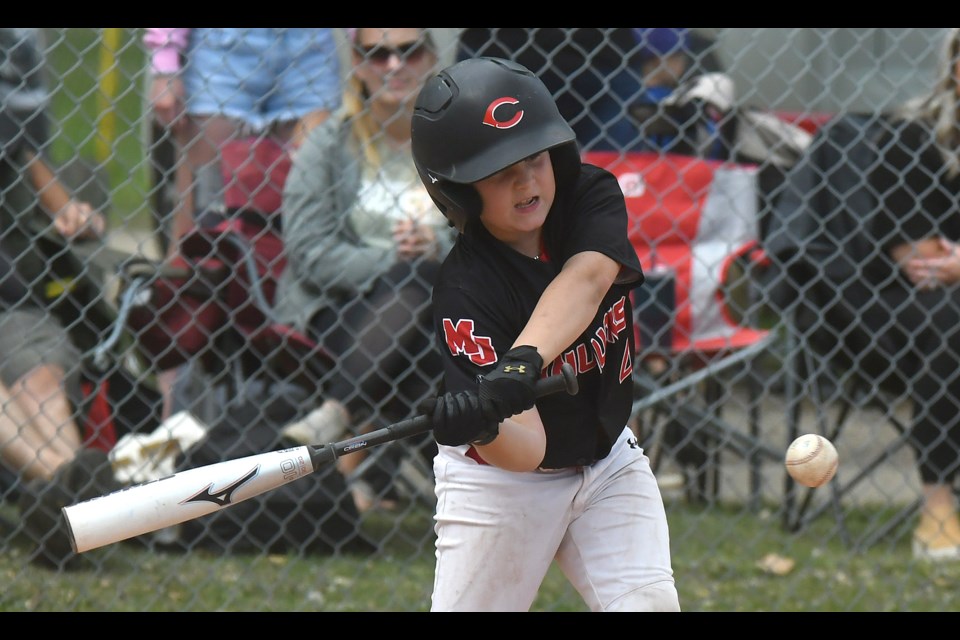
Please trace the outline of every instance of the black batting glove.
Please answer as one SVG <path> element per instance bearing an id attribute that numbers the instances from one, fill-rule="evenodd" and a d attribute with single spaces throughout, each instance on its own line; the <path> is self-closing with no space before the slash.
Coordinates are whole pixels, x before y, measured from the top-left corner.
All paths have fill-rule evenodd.
<path id="1" fill-rule="evenodd" d="M 479 393 L 481 400 L 490 401 L 499 412 L 500 421 L 534 407 L 536 400 L 535 386 L 540 377 L 543 361 L 534 346 L 518 346 L 506 352 L 497 365 L 496 369 L 480 379 Z"/>
<path id="2" fill-rule="evenodd" d="M 438 397 L 429 399 L 421 403 L 419 407 L 420 412 L 431 417 L 434 437 L 438 444 L 452 446 L 467 444 L 490 444 L 499 434 L 499 413 L 491 402 L 482 400 L 476 391 L 461 391 L 456 393 L 449 392 Z"/>

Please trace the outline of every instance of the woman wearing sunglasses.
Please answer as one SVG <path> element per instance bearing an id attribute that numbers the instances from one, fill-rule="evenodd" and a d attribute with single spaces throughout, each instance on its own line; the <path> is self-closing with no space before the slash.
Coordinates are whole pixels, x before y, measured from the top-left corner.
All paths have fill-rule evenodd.
<path id="1" fill-rule="evenodd" d="M 348 30 L 353 65 L 347 79 L 342 109 L 310 133 L 296 154 L 284 191 L 284 239 L 289 263 L 278 287 L 277 308 L 281 320 L 309 333 L 336 356 L 338 365 L 323 386 L 324 404 L 283 432 L 291 439 L 306 445 L 333 442 L 352 432 L 378 428 L 406 417 L 422 398 L 430 394 L 440 373 L 439 361 L 432 344 L 429 302 L 434 278 L 440 260 L 453 244 L 454 233 L 419 181 L 409 147 L 413 105 L 425 79 L 437 71 L 438 56 L 429 31 L 416 28 L 363 28 Z M 352 481 L 354 497 L 361 511 L 374 505 L 387 486 Z M 360 461 L 360 453 L 341 459 L 345 474 Z"/>

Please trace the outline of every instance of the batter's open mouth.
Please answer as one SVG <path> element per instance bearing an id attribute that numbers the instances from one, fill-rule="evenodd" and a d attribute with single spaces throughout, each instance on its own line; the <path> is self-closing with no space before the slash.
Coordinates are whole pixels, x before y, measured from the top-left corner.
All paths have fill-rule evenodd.
<path id="1" fill-rule="evenodd" d="M 535 196 L 525 201 L 521 202 L 516 205 L 517 208 L 528 208 L 536 204 L 537 201 L 539 201 L 539 196 Z"/>

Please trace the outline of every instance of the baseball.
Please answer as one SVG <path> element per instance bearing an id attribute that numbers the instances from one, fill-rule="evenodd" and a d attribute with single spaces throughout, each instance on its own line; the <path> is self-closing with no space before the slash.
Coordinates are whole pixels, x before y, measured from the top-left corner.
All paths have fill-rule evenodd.
<path id="1" fill-rule="evenodd" d="M 785 463 L 788 472 L 793 479 L 800 484 L 813 488 L 821 486 L 829 482 L 834 476 L 838 467 L 838 454 L 833 444 L 827 439 L 820 435 L 814 434 L 805 434 L 794 440 L 787 449 Z"/>

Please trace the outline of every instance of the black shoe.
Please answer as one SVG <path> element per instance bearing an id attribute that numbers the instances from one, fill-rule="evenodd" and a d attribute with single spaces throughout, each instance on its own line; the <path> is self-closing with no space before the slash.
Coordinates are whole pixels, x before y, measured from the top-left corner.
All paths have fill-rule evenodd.
<path id="1" fill-rule="evenodd" d="M 79 568 L 83 564 L 81 556 L 73 550 L 67 525 L 61 511 L 63 507 L 90 499 L 119 489 L 106 454 L 100 450 L 84 449 L 74 459 L 60 468 L 49 482 L 38 479 L 25 483 L 18 504 L 25 530 L 39 548 L 30 560 L 47 568 L 70 570 Z"/>
<path id="2" fill-rule="evenodd" d="M 55 481 L 47 481 L 36 479 L 23 484 L 18 504 L 25 532 L 38 547 L 30 558 L 31 562 L 52 569 L 73 569 L 79 564 L 79 559 L 72 549 L 66 527 L 61 514 L 61 508 L 73 502 L 71 495 Z"/>
<path id="3" fill-rule="evenodd" d="M 104 495 L 118 490 L 122 487 L 116 480 L 107 454 L 98 449 L 84 449 L 77 453 L 76 457 L 58 470 L 58 474 L 62 474 L 63 482 L 74 497 L 74 502 L 80 502 Z"/>

